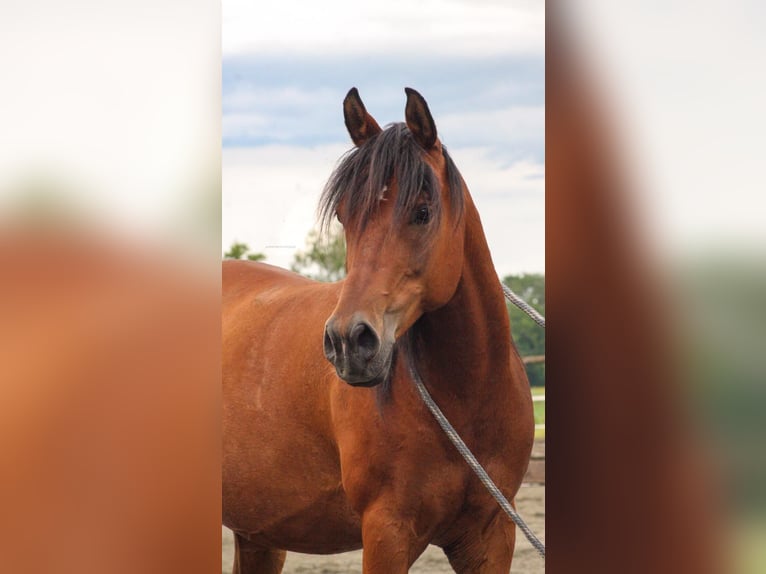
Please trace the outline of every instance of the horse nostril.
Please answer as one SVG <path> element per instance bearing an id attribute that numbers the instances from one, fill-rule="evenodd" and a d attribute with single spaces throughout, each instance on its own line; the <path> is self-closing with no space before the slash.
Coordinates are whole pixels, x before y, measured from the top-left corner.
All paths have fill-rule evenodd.
<path id="1" fill-rule="evenodd" d="M 325 329 L 323 342 L 324 348 L 324 353 L 326 358 L 331 361 L 334 361 L 336 354 L 332 339 L 329 333 L 329 329 L 327 326 Z"/>
<path id="2" fill-rule="evenodd" d="M 356 348 L 358 353 L 366 360 L 371 359 L 378 352 L 380 345 L 380 340 L 372 327 L 364 322 L 359 322 L 351 331 L 349 338 L 352 348 Z"/>

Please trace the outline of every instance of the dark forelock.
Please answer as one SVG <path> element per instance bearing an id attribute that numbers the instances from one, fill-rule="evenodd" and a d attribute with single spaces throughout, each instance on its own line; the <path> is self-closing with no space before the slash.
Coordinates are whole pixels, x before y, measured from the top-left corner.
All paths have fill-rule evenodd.
<path id="1" fill-rule="evenodd" d="M 425 200 L 429 204 L 433 230 L 437 227 L 443 211 L 438 179 L 423 159 L 424 151 L 414 139 L 410 131 L 403 122 L 390 125 L 362 145 L 351 150 L 344 155 L 326 185 L 320 200 L 319 213 L 322 229 L 327 229 L 339 206 L 343 201 L 348 222 L 361 230 L 377 208 L 383 188 L 396 179 L 398 190 L 393 218 L 397 221 L 409 221 L 415 208 Z M 462 214 L 464 201 L 461 176 L 446 150 L 442 147 L 446 165 L 451 210 L 457 219 Z"/>

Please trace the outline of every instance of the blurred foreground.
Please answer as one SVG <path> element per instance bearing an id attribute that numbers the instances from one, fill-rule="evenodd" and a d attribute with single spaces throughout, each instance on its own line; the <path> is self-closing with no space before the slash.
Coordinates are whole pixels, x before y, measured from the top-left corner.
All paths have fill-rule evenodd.
<path id="1" fill-rule="evenodd" d="M 84 229 L 30 228 L 17 226 L 0 231 L 0 317 L 0 435 L 2 502 L 0 561 L 4 572 L 148 572 L 188 571 L 216 564 L 204 545 L 215 532 L 220 515 L 219 428 L 219 285 L 217 275 L 207 275 L 155 247 L 154 253 Z"/>
<path id="2" fill-rule="evenodd" d="M 766 369 L 762 345 L 766 341 L 765 254 L 762 196 L 751 194 L 759 187 L 757 174 L 746 170 L 726 181 L 732 169 L 749 167 L 753 142 L 763 142 L 764 132 L 741 126 L 751 138 L 739 142 L 713 130 L 752 112 L 752 93 L 730 93 L 743 108 L 727 109 L 712 72 L 728 73 L 725 58 L 748 54 L 749 26 L 740 16 L 757 7 L 708 2 L 701 7 L 675 5 L 666 11 L 630 3 L 549 4 L 546 53 L 547 272 L 546 410 L 548 572 L 762 572 L 766 566 L 762 543 L 765 517 Z M 732 42 L 707 44 L 706 29 Z M 745 90 L 754 87 L 750 78 L 728 86 Z"/>
<path id="3" fill-rule="evenodd" d="M 0 444 L 0 571 L 10 573 L 97 573 L 210 572 L 218 569 L 220 505 L 220 318 L 220 6 L 206 2 L 109 2 L 5 2 L 0 9 L 0 66 L 4 70 L 0 102 Z"/>

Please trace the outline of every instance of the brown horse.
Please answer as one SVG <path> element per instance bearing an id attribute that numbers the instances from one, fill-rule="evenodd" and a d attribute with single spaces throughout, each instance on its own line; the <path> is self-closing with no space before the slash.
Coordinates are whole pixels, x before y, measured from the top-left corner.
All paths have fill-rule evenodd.
<path id="1" fill-rule="evenodd" d="M 442 548 L 456 572 L 508 573 L 515 543 L 515 526 L 501 511 L 437 425 L 417 394 L 407 366 L 414 365 L 442 410 L 509 500 L 513 499 L 527 467 L 534 433 L 531 396 L 523 365 L 511 341 L 506 308 L 476 208 L 452 160 L 440 142 L 426 101 L 415 90 L 407 89 L 406 124 L 393 124 L 382 130 L 352 88 L 344 101 L 345 122 L 355 146 L 343 159 L 328 183 L 320 204 L 323 222 L 336 215 L 345 228 L 348 278 L 325 285 L 267 265 L 233 260 L 223 265 L 223 523 L 235 532 L 235 574 L 280 573 L 287 551 L 324 554 L 363 548 L 363 573 L 405 573 L 430 542 Z"/>

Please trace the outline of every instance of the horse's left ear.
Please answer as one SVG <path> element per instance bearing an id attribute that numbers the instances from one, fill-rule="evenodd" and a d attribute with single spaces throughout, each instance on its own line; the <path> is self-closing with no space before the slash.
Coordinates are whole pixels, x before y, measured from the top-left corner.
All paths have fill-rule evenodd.
<path id="1" fill-rule="evenodd" d="M 432 149 L 436 143 L 437 135 L 435 124 L 425 99 L 415 90 L 407 87 L 405 91 L 407 95 L 407 99 L 405 113 L 406 123 L 418 143 L 426 150 Z"/>

